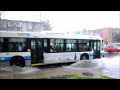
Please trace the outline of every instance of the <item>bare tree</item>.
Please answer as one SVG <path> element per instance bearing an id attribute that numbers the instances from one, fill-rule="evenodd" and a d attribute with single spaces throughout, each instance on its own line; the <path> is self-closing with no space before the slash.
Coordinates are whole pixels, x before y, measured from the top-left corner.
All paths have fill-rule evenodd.
<path id="1" fill-rule="evenodd" d="M 116 33 L 114 37 L 115 42 L 120 42 L 120 32 L 118 33 Z"/>

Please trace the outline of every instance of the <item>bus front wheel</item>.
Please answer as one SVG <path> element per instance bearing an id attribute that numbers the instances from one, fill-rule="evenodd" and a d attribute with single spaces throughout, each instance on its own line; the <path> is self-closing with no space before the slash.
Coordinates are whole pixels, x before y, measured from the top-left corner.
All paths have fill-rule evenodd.
<path id="1" fill-rule="evenodd" d="M 11 64 L 11 65 L 23 67 L 25 66 L 25 62 L 23 58 L 21 57 L 14 57 L 13 59 L 12 57 Z"/>

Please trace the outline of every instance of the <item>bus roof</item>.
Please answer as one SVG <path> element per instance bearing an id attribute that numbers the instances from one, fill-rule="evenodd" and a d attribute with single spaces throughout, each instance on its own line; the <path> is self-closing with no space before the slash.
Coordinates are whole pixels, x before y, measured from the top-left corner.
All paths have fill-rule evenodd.
<path id="1" fill-rule="evenodd" d="M 45 33 L 42 33 L 38 32 L 40 33 L 36 32 L 16 32 L 4 31 L 0 31 L 0 37 L 17 37 L 32 38 L 57 38 L 72 39 L 85 39 L 98 40 L 102 40 L 102 38 L 98 36 L 86 35 L 71 34 L 59 33 L 51 33 L 53 32 L 47 33 L 49 32 Z"/>

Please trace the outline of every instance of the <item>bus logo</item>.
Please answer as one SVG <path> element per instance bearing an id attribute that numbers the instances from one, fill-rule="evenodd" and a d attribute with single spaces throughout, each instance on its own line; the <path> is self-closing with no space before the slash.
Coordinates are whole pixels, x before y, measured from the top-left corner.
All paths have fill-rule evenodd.
<path id="1" fill-rule="evenodd" d="M 29 38 L 30 34 L 29 33 L 26 34 Z"/>

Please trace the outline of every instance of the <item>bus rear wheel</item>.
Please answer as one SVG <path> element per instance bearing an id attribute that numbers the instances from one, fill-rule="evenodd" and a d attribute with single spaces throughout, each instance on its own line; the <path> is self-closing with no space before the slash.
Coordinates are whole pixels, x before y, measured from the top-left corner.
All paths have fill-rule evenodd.
<path id="1" fill-rule="evenodd" d="M 85 55 L 82 55 L 81 58 L 81 60 L 87 60 L 89 58 Z"/>
<path id="2" fill-rule="evenodd" d="M 14 57 L 11 61 L 11 65 L 22 67 L 24 67 L 25 66 L 25 62 L 22 57 Z"/>

